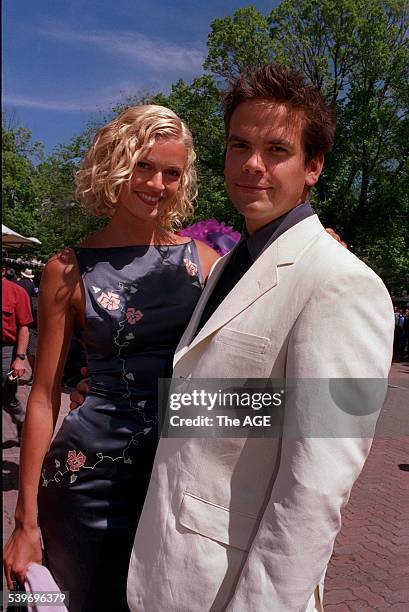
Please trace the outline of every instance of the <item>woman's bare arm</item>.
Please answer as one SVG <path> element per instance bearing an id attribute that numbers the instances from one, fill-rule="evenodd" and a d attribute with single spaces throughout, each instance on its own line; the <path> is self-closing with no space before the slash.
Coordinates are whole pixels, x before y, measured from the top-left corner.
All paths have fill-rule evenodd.
<path id="1" fill-rule="evenodd" d="M 11 587 L 12 574 L 22 583 L 28 564 L 32 561 L 41 562 L 40 540 L 37 525 L 37 494 L 42 464 L 52 438 L 60 407 L 62 374 L 71 338 L 74 320 L 83 311 L 80 278 L 74 255 L 64 250 L 64 254 L 57 255 L 48 262 L 44 271 L 39 296 L 38 320 L 39 337 L 33 386 L 29 397 L 24 425 L 20 458 L 20 484 L 15 516 L 15 528 L 5 548 L 4 555 L 4 564 L 8 586 Z"/>

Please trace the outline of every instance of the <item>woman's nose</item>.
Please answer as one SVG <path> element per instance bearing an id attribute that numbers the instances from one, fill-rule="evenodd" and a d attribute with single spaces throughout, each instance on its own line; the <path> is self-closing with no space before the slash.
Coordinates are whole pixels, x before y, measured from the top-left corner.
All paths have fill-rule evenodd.
<path id="1" fill-rule="evenodd" d="M 158 171 L 153 174 L 147 182 L 148 185 L 154 188 L 159 191 L 163 191 L 164 187 L 163 181 L 163 177 L 162 172 Z"/>

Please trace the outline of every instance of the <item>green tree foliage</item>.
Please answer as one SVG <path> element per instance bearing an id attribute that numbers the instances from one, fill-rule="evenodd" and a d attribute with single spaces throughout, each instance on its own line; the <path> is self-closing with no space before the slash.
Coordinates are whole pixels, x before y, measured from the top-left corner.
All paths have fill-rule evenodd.
<path id="1" fill-rule="evenodd" d="M 84 135 L 75 139 L 68 145 L 59 147 L 56 152 L 37 167 L 36 185 L 38 196 L 37 212 L 39 236 L 42 242 L 41 253 L 42 257 L 48 257 L 66 246 L 72 246 L 78 243 L 88 234 L 102 225 L 104 221 L 92 215 L 76 202 L 74 194 L 74 176 L 80 161 L 89 146 Z"/>
<path id="2" fill-rule="evenodd" d="M 211 25 L 211 32 L 208 38 L 208 55 L 204 65 L 206 69 L 228 81 L 233 81 L 241 74 L 245 73 L 250 69 L 256 68 L 271 60 L 271 39 L 269 34 L 267 18 L 260 14 L 254 5 L 237 10 L 233 17 L 229 16 L 223 19 L 215 19 Z"/>
<path id="3" fill-rule="evenodd" d="M 215 75 L 229 81 L 247 64 L 251 69 L 254 65 L 253 51 L 240 44 L 254 32 L 255 23 L 259 28 L 258 35 L 263 41 L 263 54 L 300 71 L 321 90 L 327 101 L 336 107 L 337 125 L 334 149 L 326 161 L 325 171 L 313 195 L 313 202 L 325 223 L 335 227 L 356 252 L 381 274 L 390 287 L 399 290 L 407 280 L 409 264 L 408 251 L 409 230 L 408 225 L 408 95 L 409 52 L 407 32 L 408 26 L 408 0 L 283 0 L 267 19 L 257 16 L 254 7 L 249 8 L 251 18 L 243 19 L 239 11 L 232 17 L 214 21 L 209 39 L 209 54 L 206 65 Z M 237 39 L 232 24 L 241 23 Z"/>
<path id="4" fill-rule="evenodd" d="M 6 128 L 6 118 L 3 114 L 2 121 L 2 186 L 3 220 L 4 224 L 19 233 L 30 236 L 35 235 L 37 228 L 35 212 L 37 203 L 35 185 L 35 166 L 33 160 L 43 158 L 43 149 L 41 143 L 31 143 L 31 131 L 19 126 Z"/>
<path id="5" fill-rule="evenodd" d="M 68 145 L 59 147 L 53 155 L 45 158 L 42 142 L 31 142 L 31 132 L 22 126 L 8 127 L 3 116 L 2 135 L 2 176 L 3 222 L 12 229 L 26 236 L 37 236 L 43 243 L 39 246 L 27 246 L 19 248 L 18 255 L 23 258 L 30 258 L 34 255 L 38 258 L 46 259 L 61 248 L 75 244 L 85 235 L 100 225 L 102 221 L 90 215 L 75 202 L 73 178 L 80 159 L 88 147 L 91 134 L 91 129 L 75 139 Z"/>

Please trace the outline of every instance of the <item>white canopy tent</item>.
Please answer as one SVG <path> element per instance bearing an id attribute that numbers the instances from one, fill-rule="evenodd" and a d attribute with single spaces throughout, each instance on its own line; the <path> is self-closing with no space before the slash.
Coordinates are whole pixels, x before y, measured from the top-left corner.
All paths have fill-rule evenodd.
<path id="1" fill-rule="evenodd" d="M 41 241 L 34 237 L 25 237 L 19 234 L 13 230 L 2 224 L 2 243 L 5 247 L 9 248 L 18 247 L 24 244 L 34 244 L 41 245 Z"/>

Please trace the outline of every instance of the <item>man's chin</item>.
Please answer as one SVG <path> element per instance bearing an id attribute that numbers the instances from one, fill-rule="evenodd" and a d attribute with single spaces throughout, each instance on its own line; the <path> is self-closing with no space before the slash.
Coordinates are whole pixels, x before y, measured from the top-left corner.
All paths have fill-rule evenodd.
<path id="1" fill-rule="evenodd" d="M 244 202 L 242 201 L 237 204 L 233 202 L 236 209 L 239 213 L 246 217 L 257 218 L 261 216 L 268 214 L 266 210 L 266 204 L 258 201 L 250 201 Z"/>

